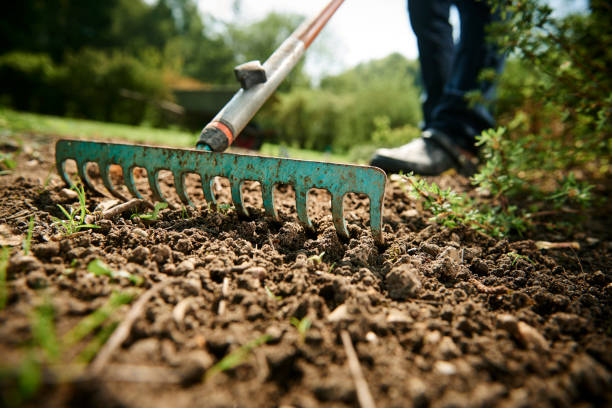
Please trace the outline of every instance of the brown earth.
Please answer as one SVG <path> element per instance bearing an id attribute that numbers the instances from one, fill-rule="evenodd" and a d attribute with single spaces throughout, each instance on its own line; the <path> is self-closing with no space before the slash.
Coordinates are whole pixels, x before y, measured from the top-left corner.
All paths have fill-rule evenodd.
<path id="1" fill-rule="evenodd" d="M 257 407 L 359 406 L 359 391 L 350 369 L 341 333 L 348 332 L 373 401 L 380 407 L 603 406 L 612 404 L 612 278 L 610 270 L 610 222 L 605 211 L 585 215 L 585 229 L 560 236 L 548 231 L 536 231 L 531 239 L 579 243 L 580 248 L 538 249 L 534 240 L 497 240 L 468 229 L 448 229 L 432 224 L 407 192 L 407 186 L 397 179 L 389 183 L 385 199 L 385 245 L 376 246 L 368 230 L 368 200 L 353 194 L 344 201 L 351 239 L 338 239 L 331 220 L 329 197 L 324 191 L 313 191 L 309 204 L 315 228 L 311 232 L 297 222 L 291 187 L 280 187 L 275 195 L 281 221 L 264 217 L 257 182 L 245 188 L 246 204 L 253 207 L 251 217 L 241 218 L 226 205 L 217 213 L 205 207 L 196 180 L 190 180 L 190 194 L 202 208 L 163 209 L 157 222 L 132 219 L 130 210 L 111 220 L 98 221 L 99 228 L 64 237 L 52 217 L 64 218 L 57 205 L 71 206 L 77 202 L 53 170 L 53 138 L 37 135 L 20 135 L 25 142 L 15 172 L 0 177 L 0 240 L 12 247 L 7 272 L 8 305 L 0 312 L 1 404 L 17 403 L 16 373 L 33 349 L 43 361 L 42 386 L 27 406 L 102 406 L 151 407 L 156 406 Z M 94 374 L 72 363 L 95 333 L 70 347 L 61 347 L 61 356 L 53 365 L 32 347 L 34 308 L 46 301 L 53 306 L 55 328 L 60 339 L 86 316 L 105 304 L 115 290 L 135 294 L 134 300 L 111 315 L 105 325 L 135 317 L 125 339 Z M 242 363 L 211 376 L 210 368 L 229 354 L 264 337 L 266 342 L 245 353 Z M 98 258 L 123 275 L 114 279 L 87 272 L 87 264 Z M 20 248 L 31 214 L 34 218 L 32 253 L 25 257 Z M 458 189 L 469 188 L 467 179 L 447 174 L 434 181 Z M 87 206 L 92 213 L 98 205 L 113 205 L 109 197 L 88 193 Z M 230 203 L 228 183 L 221 181 L 215 191 L 223 203 Z M 300 333 L 290 320 L 311 321 L 311 328 Z M 163 191 L 173 194 L 171 179 L 162 177 Z M 125 272 L 144 279 L 140 286 L 131 283 Z M 143 191 L 146 185 L 143 172 L 136 172 Z M 15 147 L 3 138 L 3 152 Z"/>

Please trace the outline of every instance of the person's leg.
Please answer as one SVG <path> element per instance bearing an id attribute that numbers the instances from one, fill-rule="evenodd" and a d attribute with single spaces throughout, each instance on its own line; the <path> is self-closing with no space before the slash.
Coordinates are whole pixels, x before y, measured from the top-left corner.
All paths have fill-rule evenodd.
<path id="1" fill-rule="evenodd" d="M 455 0 L 461 19 L 461 32 L 459 42 L 455 49 L 451 72 L 444 89 L 442 96 L 433 110 L 430 127 L 443 132 L 450 136 L 460 147 L 476 153 L 475 138 L 484 130 L 494 126 L 495 122 L 490 111 L 490 106 L 494 97 L 495 89 L 493 82 L 479 79 L 480 74 L 485 70 L 492 70 L 497 73 L 501 72 L 504 57 L 492 43 L 487 40 L 486 27 L 492 22 L 497 20 L 498 16 L 492 13 L 486 1 L 468 0 Z M 478 90 L 482 96 L 482 103 L 472 104 L 466 99 L 467 94 Z"/>
<path id="2" fill-rule="evenodd" d="M 424 117 L 425 129 L 430 125 L 433 109 L 439 104 L 446 83 L 450 75 L 453 58 L 453 48 L 452 27 L 449 22 L 450 0 L 408 0 L 407 5 L 411 25 L 417 39 L 422 78 L 425 90 L 425 100 L 422 105 Z"/>
<path id="3" fill-rule="evenodd" d="M 471 106 L 466 99 L 467 92 L 480 90 L 485 98 L 492 99 L 494 89 L 491 83 L 478 80 L 481 70 L 487 68 L 492 68 L 499 72 L 503 63 L 503 57 L 499 56 L 496 49 L 486 41 L 486 25 L 495 19 L 484 1 L 472 0 L 452 0 L 458 6 L 461 16 L 461 36 L 459 44 L 454 50 L 454 57 L 449 75 L 443 86 L 443 93 L 431 110 L 431 116 L 422 137 L 398 148 L 377 150 L 371 161 L 371 165 L 379 167 L 389 172 L 412 172 L 424 175 L 435 175 L 453 167 L 466 176 L 476 172 L 476 164 L 474 138 L 483 130 L 494 125 L 493 120 L 485 104 Z M 410 0 L 409 10 L 417 13 L 410 18 L 420 24 L 414 30 L 425 30 L 428 23 L 426 19 L 418 19 L 418 6 L 426 7 L 430 3 L 436 3 L 436 0 Z M 422 71 L 426 76 L 434 67 L 423 65 L 423 55 L 420 55 Z M 429 51 L 424 48 L 421 52 L 425 54 Z"/>

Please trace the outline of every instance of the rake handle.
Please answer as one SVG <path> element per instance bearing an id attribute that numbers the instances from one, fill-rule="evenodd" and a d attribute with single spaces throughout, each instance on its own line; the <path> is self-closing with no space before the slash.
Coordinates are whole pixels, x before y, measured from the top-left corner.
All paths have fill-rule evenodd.
<path id="1" fill-rule="evenodd" d="M 248 72 L 236 71 L 237 76 L 245 75 L 253 79 L 254 83 L 249 86 L 249 82 L 241 80 L 243 86 L 202 131 L 197 143 L 196 147 L 200 149 L 219 152 L 227 149 L 261 107 L 295 66 L 310 45 L 344 0 L 331 0 L 319 14 L 304 22 L 289 36 L 261 66 L 258 62 L 243 64 L 249 65 Z"/>

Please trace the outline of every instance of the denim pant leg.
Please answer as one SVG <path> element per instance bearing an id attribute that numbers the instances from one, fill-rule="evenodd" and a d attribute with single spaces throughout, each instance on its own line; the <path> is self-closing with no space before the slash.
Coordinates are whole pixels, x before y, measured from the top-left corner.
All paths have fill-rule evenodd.
<path id="1" fill-rule="evenodd" d="M 499 17 L 491 14 L 490 9 L 485 1 L 469 0 L 408 0 L 408 6 L 412 26 L 418 40 L 419 50 L 419 57 L 427 98 L 423 107 L 426 126 L 442 130 L 455 140 L 463 148 L 475 151 L 475 136 L 495 124 L 489 109 L 490 103 L 494 96 L 494 83 L 477 80 L 483 69 L 491 68 L 501 73 L 504 58 L 493 45 L 486 41 L 486 26 Z M 455 4 L 459 11 L 461 21 L 459 43 L 454 47 L 452 37 L 452 29 L 448 21 L 450 4 Z M 470 106 L 465 97 L 468 92 L 479 90 L 484 98 L 484 103 Z"/>
<path id="2" fill-rule="evenodd" d="M 431 126 L 432 112 L 439 103 L 450 74 L 454 47 L 452 33 L 452 27 L 449 21 L 449 15 L 451 0 L 408 0 L 407 5 L 412 28 L 416 35 L 419 53 L 419 58 L 421 66 L 421 74 L 425 90 L 425 98 L 422 105 L 425 129 Z"/>
<path id="3" fill-rule="evenodd" d="M 490 110 L 495 94 L 495 82 L 479 80 L 480 73 L 486 69 L 491 69 L 499 74 L 503 68 L 504 57 L 495 45 L 487 40 L 486 28 L 490 23 L 499 19 L 498 15 L 492 14 L 490 8 L 485 1 L 469 0 L 454 0 L 459 12 L 461 21 L 460 28 L 460 39 L 455 48 L 450 76 L 444 88 L 442 97 L 432 113 L 431 127 L 441 130 L 453 137 L 460 146 L 469 150 L 476 151 L 474 144 L 476 136 L 484 130 L 495 126 L 495 122 Z M 475 91 L 480 91 L 483 101 L 472 105 L 466 99 L 466 94 Z"/>

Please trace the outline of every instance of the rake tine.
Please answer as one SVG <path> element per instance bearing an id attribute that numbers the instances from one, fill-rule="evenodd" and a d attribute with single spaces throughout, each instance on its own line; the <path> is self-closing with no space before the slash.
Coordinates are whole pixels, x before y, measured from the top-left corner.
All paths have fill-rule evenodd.
<path id="1" fill-rule="evenodd" d="M 233 200 L 235 206 L 238 213 L 244 216 L 248 216 L 248 212 L 244 205 L 242 195 L 242 191 L 241 186 L 242 188 L 243 181 L 232 177 L 230 180 L 231 188 L 232 202 Z"/>
<path id="2" fill-rule="evenodd" d="M 312 228 L 312 225 L 307 212 L 307 199 L 309 191 L 308 188 L 300 184 L 296 184 L 295 188 L 296 202 L 296 207 L 298 218 L 301 222 L 307 226 L 307 227 Z"/>
<path id="3" fill-rule="evenodd" d="M 60 175 L 62 179 L 67 185 L 71 185 L 71 183 L 68 175 L 66 171 L 66 161 L 59 157 L 56 157 L 56 166 Z"/>
<path id="4" fill-rule="evenodd" d="M 343 203 L 343 195 L 334 194 L 331 201 L 332 211 L 332 216 L 333 220 L 337 233 L 341 235 L 346 238 L 349 236 L 344 218 Z"/>
<path id="5" fill-rule="evenodd" d="M 160 189 L 158 178 L 157 171 L 146 167 L 148 181 L 150 186 L 152 190 L 154 201 L 158 201 L 167 202 L 167 201 L 162 195 Z"/>
<path id="6" fill-rule="evenodd" d="M 194 206 L 193 204 L 187 195 L 184 186 L 186 173 L 182 172 L 173 172 L 175 184 L 176 191 L 178 196 L 183 204 L 190 206 Z"/>
<path id="7" fill-rule="evenodd" d="M 100 193 L 100 191 L 94 186 L 89 177 L 87 174 L 86 165 L 87 167 L 87 161 L 77 161 L 77 169 L 79 176 L 79 177 L 86 187 L 91 190 L 97 192 L 95 193 Z M 71 180 L 67 183 L 73 188 L 74 184 Z"/>
<path id="8" fill-rule="evenodd" d="M 262 181 L 261 185 L 262 187 L 262 195 L 263 203 L 266 214 L 276 220 L 278 217 L 276 209 L 274 206 L 274 198 L 273 194 L 274 188 L 274 184 Z"/>
<path id="9" fill-rule="evenodd" d="M 137 198 L 142 199 L 143 199 L 142 195 L 138 190 L 135 185 L 134 177 L 133 172 L 133 167 L 129 167 L 125 166 L 126 167 L 122 167 L 124 179 L 124 182 L 130 193 Z"/>
<path id="10" fill-rule="evenodd" d="M 216 200 L 213 193 L 213 186 L 214 176 L 208 176 L 202 173 L 200 173 L 201 180 L 203 192 L 206 201 L 210 207 L 216 209 L 217 205 Z"/>
<path id="11" fill-rule="evenodd" d="M 370 197 L 370 227 L 375 240 L 378 242 L 383 242 L 382 227 L 381 211 L 382 207 L 382 203 L 374 204 L 373 200 Z"/>
<path id="12" fill-rule="evenodd" d="M 109 192 L 114 196 L 124 201 L 129 199 L 116 190 L 112 183 L 110 179 L 110 168 L 111 164 L 106 162 L 101 162 L 99 168 L 100 174 L 104 185 Z"/>

